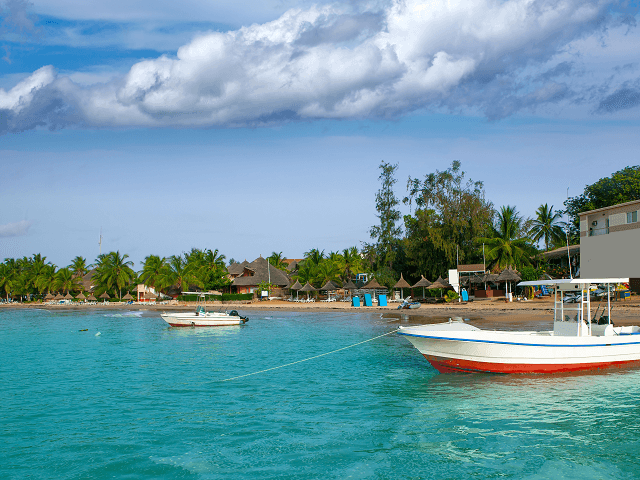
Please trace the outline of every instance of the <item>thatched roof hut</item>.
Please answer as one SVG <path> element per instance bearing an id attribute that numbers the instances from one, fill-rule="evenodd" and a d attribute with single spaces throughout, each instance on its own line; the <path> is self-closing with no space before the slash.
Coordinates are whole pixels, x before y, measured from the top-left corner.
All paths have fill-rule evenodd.
<path id="1" fill-rule="evenodd" d="M 378 281 L 374 278 L 361 288 L 364 290 L 369 289 L 385 289 L 387 288 L 382 286 L 377 282 Z"/>
<path id="2" fill-rule="evenodd" d="M 80 294 L 76 296 L 76 299 L 79 300 L 84 300 L 86 299 L 85 295 L 81 292 Z"/>
<path id="3" fill-rule="evenodd" d="M 312 286 L 308 281 L 300 290 L 301 291 L 305 292 L 316 291 L 317 289 Z"/>
<path id="4" fill-rule="evenodd" d="M 354 283 L 350 278 L 344 285 L 343 288 L 345 290 L 349 290 L 351 291 L 357 289 L 356 285 Z"/>
<path id="5" fill-rule="evenodd" d="M 75 298 L 69 293 L 67 293 L 64 297 L 65 300 L 72 300 Z"/>
<path id="6" fill-rule="evenodd" d="M 411 288 L 410 284 L 403 278 L 403 274 L 401 272 L 401 276 L 399 280 L 394 286 L 394 288 L 398 288 L 400 289 L 407 288 Z"/>
<path id="7" fill-rule="evenodd" d="M 234 278 L 232 285 L 238 287 L 254 287 L 262 283 L 269 282 L 274 285 L 285 288 L 290 285 L 290 279 L 282 270 L 270 265 L 268 261 L 262 257 L 260 257 L 244 267 L 243 273 Z"/>
<path id="8" fill-rule="evenodd" d="M 293 286 L 289 287 L 293 290 L 301 290 L 303 287 L 297 279 Z"/>
<path id="9" fill-rule="evenodd" d="M 133 300 L 133 298 L 130 293 L 127 293 L 123 298 L 122 296 L 122 300 Z"/>
<path id="10" fill-rule="evenodd" d="M 99 297 L 99 298 L 103 299 L 107 300 L 105 299 L 110 299 L 110 297 L 108 293 L 107 292 L 103 292 Z"/>
<path id="11" fill-rule="evenodd" d="M 328 280 L 323 287 L 320 288 L 321 291 L 333 291 L 338 289 L 338 287 L 330 280 Z"/>
<path id="12" fill-rule="evenodd" d="M 51 300 L 55 298 L 51 293 L 48 293 L 44 298 L 44 300 Z"/>
<path id="13" fill-rule="evenodd" d="M 86 298 L 90 301 L 95 301 L 97 300 L 95 296 L 92 294 L 91 294 Z"/>
<path id="14" fill-rule="evenodd" d="M 520 281 L 521 277 L 518 272 L 512 269 L 511 266 L 509 266 L 501 272 L 498 276 L 497 281 L 501 282 L 505 282 Z"/>

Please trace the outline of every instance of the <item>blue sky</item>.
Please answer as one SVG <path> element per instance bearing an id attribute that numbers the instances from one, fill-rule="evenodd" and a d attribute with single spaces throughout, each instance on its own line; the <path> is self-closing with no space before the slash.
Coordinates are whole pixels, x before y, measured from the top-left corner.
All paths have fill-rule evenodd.
<path id="1" fill-rule="evenodd" d="M 581 193 L 585 185 L 639 160 L 640 63 L 637 3 L 577 0 L 388 1 L 316 3 L 291 0 L 212 2 L 38 0 L 0 0 L 0 258 L 41 253 L 61 267 L 75 256 L 97 257 L 99 231 L 103 230 L 103 251 L 121 250 L 139 264 L 147 254 L 174 255 L 193 248 L 217 248 L 229 258 L 250 259 L 276 251 L 295 259 L 311 248 L 339 250 L 368 240 L 368 229 L 376 222 L 374 201 L 380 160 L 398 164 L 396 194 L 403 197 L 408 176 L 420 177 L 459 160 L 470 178 L 484 181 L 488 199 L 496 205 L 514 205 L 527 217 L 543 202 L 560 207 L 567 196 Z"/>

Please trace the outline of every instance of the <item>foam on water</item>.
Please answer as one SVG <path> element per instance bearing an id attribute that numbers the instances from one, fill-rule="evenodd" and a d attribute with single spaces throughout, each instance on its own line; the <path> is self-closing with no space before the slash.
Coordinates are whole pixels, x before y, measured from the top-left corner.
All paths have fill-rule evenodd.
<path id="1" fill-rule="evenodd" d="M 168 327 L 159 317 L 134 315 L 104 316 L 105 312 L 60 312 L 0 309 L 0 401 L 4 409 L 0 419 L 0 478 L 164 478 L 233 479 L 398 478 L 635 478 L 638 470 L 640 371 L 616 371 L 592 374 L 548 376 L 438 375 L 404 337 L 391 335 L 305 363 L 230 382 L 220 380 L 300 360 L 372 338 L 390 330 L 388 320 L 369 313 L 279 313 L 276 319 L 252 310 L 247 326 L 201 329 Z"/>

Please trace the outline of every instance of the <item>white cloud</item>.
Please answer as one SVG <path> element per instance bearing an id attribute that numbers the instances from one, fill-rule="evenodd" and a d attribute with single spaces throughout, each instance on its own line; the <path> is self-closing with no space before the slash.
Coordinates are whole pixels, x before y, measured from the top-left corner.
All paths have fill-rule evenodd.
<path id="1" fill-rule="evenodd" d="M 25 220 L 18 222 L 0 225 L 0 238 L 23 236 L 27 235 L 29 229 L 32 224 L 32 222 Z"/>
<path id="2" fill-rule="evenodd" d="M 275 20 L 224 33 L 207 32 L 178 49 L 176 57 L 165 56 L 136 63 L 126 75 L 105 83 L 83 87 L 63 76 L 56 77 L 51 67 L 42 68 L 10 90 L 0 90 L 0 109 L 5 109 L 4 128 L 0 111 L 0 131 L 20 131 L 41 125 L 58 129 L 70 124 L 101 127 L 172 126 L 202 127 L 259 126 L 297 119 L 394 117 L 420 109 L 481 110 L 488 118 L 500 118 L 524 109 L 573 101 L 594 85 L 561 76 L 579 70 L 570 65 L 554 70 L 561 62 L 583 61 L 588 52 L 579 47 L 589 39 L 605 37 L 605 27 L 614 25 L 605 2 L 582 0 L 434 0 L 397 0 L 383 12 L 354 10 L 348 6 L 330 5 L 290 10 Z M 606 92 L 592 102 L 594 110 Z"/>

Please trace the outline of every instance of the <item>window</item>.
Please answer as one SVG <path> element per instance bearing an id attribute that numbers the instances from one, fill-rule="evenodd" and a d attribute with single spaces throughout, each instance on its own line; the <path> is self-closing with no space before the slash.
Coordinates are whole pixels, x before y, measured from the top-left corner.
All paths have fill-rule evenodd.
<path id="1" fill-rule="evenodd" d="M 627 215 L 627 223 L 635 223 L 638 221 L 637 218 L 637 211 L 632 211 L 634 212 L 628 212 Z"/>

